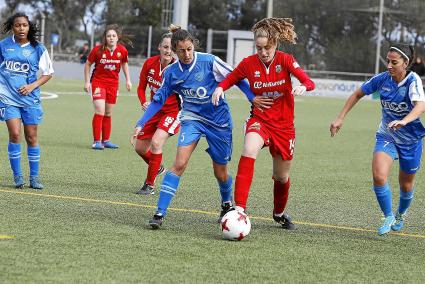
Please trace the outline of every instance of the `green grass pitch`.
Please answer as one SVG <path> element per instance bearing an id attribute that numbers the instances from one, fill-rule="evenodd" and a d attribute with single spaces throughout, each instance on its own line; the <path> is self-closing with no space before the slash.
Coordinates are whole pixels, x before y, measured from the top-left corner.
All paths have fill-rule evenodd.
<path id="1" fill-rule="evenodd" d="M 79 81 L 52 79 L 42 90 L 59 94 L 58 98 L 43 101 L 45 116 L 39 131 L 41 150 L 41 180 L 45 186 L 45 190 L 14 189 L 7 157 L 7 130 L 3 123 L 0 139 L 0 283 L 251 283 L 421 282 L 425 279 L 423 256 L 425 249 L 424 178 L 423 169 L 417 176 L 415 197 L 403 233 L 379 237 L 376 232 L 381 216 L 371 188 L 371 159 L 375 131 L 380 119 L 380 105 L 376 102 L 363 100 L 352 110 L 339 134 L 331 140 L 328 126 L 344 104 L 344 100 L 308 97 L 296 98 L 296 119 L 297 137 L 295 156 L 291 173 L 292 186 L 287 210 L 297 224 L 297 231 L 284 231 L 271 220 L 272 201 L 271 158 L 266 148 L 258 158 L 248 206 L 252 224 L 251 234 L 241 242 L 222 241 L 218 223 L 219 195 L 209 156 L 205 153 L 206 143 L 202 140 L 190 161 L 163 227 L 156 232 L 147 228 L 147 220 L 152 217 L 158 196 L 138 196 L 133 194 L 143 182 L 147 168 L 128 143 L 135 123 L 141 114 L 138 99 L 123 90 L 114 111 L 112 141 L 120 145 L 120 150 L 91 151 L 91 120 L 93 111 L 90 96 L 82 94 L 83 83 Z M 234 123 L 234 151 L 229 171 L 235 176 L 243 140 L 242 127 L 250 107 L 240 92 L 233 92 L 229 97 Z M 170 167 L 175 155 L 177 137 L 172 137 L 164 148 L 164 164 Z M 394 200 L 398 199 L 398 164 L 394 164 L 391 178 Z M 26 146 L 22 141 L 22 165 L 27 179 L 28 173 Z"/>

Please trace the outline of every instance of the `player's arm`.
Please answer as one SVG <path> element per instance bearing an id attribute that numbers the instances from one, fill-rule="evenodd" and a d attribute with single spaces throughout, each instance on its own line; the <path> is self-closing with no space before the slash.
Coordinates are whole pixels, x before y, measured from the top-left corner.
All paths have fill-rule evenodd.
<path id="1" fill-rule="evenodd" d="M 129 70 L 128 62 L 124 62 L 120 65 L 122 65 L 122 70 L 123 68 L 124 75 L 126 79 L 126 87 L 128 91 L 130 91 L 132 86 Z"/>
<path id="2" fill-rule="evenodd" d="M 215 58 L 213 69 L 214 75 L 216 79 L 220 83 L 214 92 L 212 96 L 212 101 L 214 105 L 218 105 L 219 100 L 224 98 L 224 91 L 228 89 L 233 85 L 237 85 L 239 88 L 245 95 L 250 102 L 252 102 L 255 96 L 251 90 L 249 84 L 244 80 L 246 76 L 239 64 L 232 72 L 232 68 L 226 63 L 217 57 Z"/>
<path id="3" fill-rule="evenodd" d="M 301 84 L 301 85 L 293 87 L 292 94 L 296 96 L 303 95 L 306 91 L 310 91 L 314 89 L 315 88 L 315 84 L 305 72 L 299 65 L 291 55 L 291 60 L 288 61 L 287 66 L 289 72 L 295 76 Z"/>
<path id="4" fill-rule="evenodd" d="M 90 88 L 90 73 L 91 65 L 94 63 L 89 60 L 87 60 L 84 66 L 84 91 L 89 92 Z"/>
<path id="5" fill-rule="evenodd" d="M 140 71 L 139 82 L 137 92 L 139 100 L 142 106 L 143 110 L 146 110 L 148 106 L 149 102 L 148 104 L 146 97 L 147 77 L 147 66 L 146 61 L 143 65 L 141 72 Z"/>
<path id="6" fill-rule="evenodd" d="M 412 83 L 409 87 L 409 97 L 414 105 L 414 107 L 403 119 L 399 120 L 395 120 L 389 123 L 388 127 L 394 130 L 398 129 L 419 118 L 425 111 L 425 96 L 423 88 L 422 82 L 419 76 L 415 75 L 416 77 L 416 81 Z"/>
<path id="7" fill-rule="evenodd" d="M 330 127 L 331 137 L 332 137 L 339 131 L 343 124 L 344 119 L 347 114 L 357 103 L 365 94 L 363 92 L 361 88 L 359 88 L 348 98 L 343 108 L 335 120 L 331 123 Z"/>
<path id="8" fill-rule="evenodd" d="M 48 54 L 47 50 L 44 50 L 44 51 L 40 58 L 39 63 L 39 71 L 41 72 L 41 76 L 38 79 L 31 83 L 26 85 L 21 86 L 18 90 L 21 94 L 25 96 L 30 94 L 33 90 L 43 85 L 52 78 L 52 75 L 54 71 L 52 65 L 52 63 Z"/>

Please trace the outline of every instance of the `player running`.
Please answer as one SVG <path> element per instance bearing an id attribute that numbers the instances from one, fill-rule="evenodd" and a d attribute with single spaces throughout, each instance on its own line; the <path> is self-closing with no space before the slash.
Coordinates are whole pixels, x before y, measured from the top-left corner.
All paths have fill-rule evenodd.
<path id="1" fill-rule="evenodd" d="M 119 73 L 122 66 L 126 81 L 126 87 L 129 92 L 131 90 L 131 86 L 128 63 L 128 50 L 120 43 L 125 43 L 132 46 L 132 43 L 126 35 L 123 35 L 121 30 L 116 24 L 106 26 L 102 39 L 102 44 L 94 47 L 89 56 L 84 68 L 84 90 L 91 94 L 95 113 L 92 120 L 93 140 L 92 149 L 97 150 L 103 150 L 104 148 L 117 149 L 119 146 L 109 141 L 112 127 L 112 121 L 111 117 L 113 108 L 117 100 L 119 84 Z M 90 79 L 90 69 L 93 62 L 96 65 Z"/>
<path id="2" fill-rule="evenodd" d="M 137 193 L 143 195 L 154 194 L 154 185 L 157 175 L 165 171 L 164 167 L 161 165 L 162 159 L 162 149 L 167 139 L 178 132 L 180 128 L 180 123 L 178 116 L 180 109 L 180 100 L 177 94 L 168 97 L 166 101 L 159 112 L 154 115 L 143 128 L 143 130 L 137 137 L 135 144 L 135 150 L 148 165 L 147 177 L 143 185 Z M 146 100 L 146 87 L 149 86 L 150 92 L 150 101 L 152 101 L 155 93 L 161 86 L 163 72 L 174 60 L 171 48 L 171 33 L 167 33 L 161 36 L 161 41 L 158 46 L 160 54 L 147 59 L 143 65 L 140 75 L 140 80 L 138 88 L 138 96 L 143 110 L 146 110 L 150 103 Z"/>
<path id="3" fill-rule="evenodd" d="M 24 133 L 27 144 L 27 150 L 30 172 L 30 188 L 42 190 L 43 186 L 39 180 L 40 147 L 38 143 L 38 126 L 42 120 L 43 114 L 39 87 L 51 79 L 53 72 L 52 64 L 46 48 L 37 39 L 38 30 L 35 23 L 31 22 L 26 14 L 16 13 L 6 20 L 1 30 L 5 34 L 11 31 L 13 35 L 4 39 L 0 43 L 0 121 L 6 121 L 9 135 L 8 154 L 10 163 L 13 173 L 16 188 L 22 188 L 25 184 L 21 167 L 21 148 L 20 144 L 21 122 L 24 127 Z M 37 71 L 42 75 L 37 78 Z"/>
<path id="4" fill-rule="evenodd" d="M 227 163 L 231 160 L 232 148 L 232 124 L 230 112 L 227 102 L 223 100 L 215 107 L 211 101 L 211 95 L 218 84 L 231 70 L 229 66 L 217 57 L 210 54 L 195 52 L 198 42 L 189 32 L 173 25 L 171 29 L 173 33 L 171 40 L 172 50 L 176 53 L 179 60 L 167 68 L 164 73 L 162 86 L 155 94 L 152 101 L 144 115 L 137 123 L 132 140 L 140 134 L 146 123 L 155 113 L 159 111 L 169 96 L 177 93 L 183 98 L 182 111 L 180 118 L 181 126 L 176 157 L 173 165 L 166 174 L 162 182 L 156 213 L 149 223 L 153 229 L 157 229 L 161 226 L 171 201 L 177 190 L 181 177 L 187 166 L 191 155 L 195 149 L 201 136 L 205 136 L 209 147 L 207 151 L 213 162 L 213 170 L 220 189 L 222 210 L 220 216 L 222 216 L 232 208 L 232 177 L 228 174 Z M 241 86 L 248 98 L 252 99 L 253 95 L 250 91 L 246 82 L 241 82 Z"/>
<path id="5" fill-rule="evenodd" d="M 387 71 L 376 75 L 367 81 L 348 98 L 342 110 L 335 120 L 329 125 L 332 138 L 339 131 L 347 114 L 362 97 L 377 92 L 379 92 L 382 109 L 382 118 L 376 134 L 376 141 L 372 161 L 373 189 L 380 207 L 385 217 L 382 224 L 378 229 L 378 235 L 388 234 L 391 230 L 400 231 L 404 225 L 405 214 L 411 203 L 414 193 L 414 178 L 420 166 L 422 151 L 422 139 L 425 135 L 425 129 L 419 118 L 421 114 L 425 112 L 425 97 L 420 77 L 415 73 L 407 70 L 414 57 L 414 48 L 406 45 L 398 44 L 390 47 L 387 56 Z M 400 194 L 398 212 L 394 215 L 392 209 L 392 194 L 388 182 L 388 178 L 393 162 L 399 158 L 399 178 Z"/>
<path id="6" fill-rule="evenodd" d="M 284 211 L 287 203 L 290 185 L 289 173 L 295 148 L 294 107 L 294 96 L 301 95 L 306 91 L 314 90 L 315 85 L 291 55 L 277 50 L 277 45 L 281 42 L 295 43 L 296 35 L 290 18 L 266 18 L 256 23 L 252 29 L 254 36 L 257 53 L 242 60 L 232 73 L 223 80 L 213 94 L 213 104 L 219 104 L 224 96 L 224 92 L 237 82 L 246 78 L 249 82 L 251 90 L 255 93 L 251 114 L 245 126 L 245 137 L 243 151 L 239 162 L 235 185 L 235 201 L 236 209 L 241 211 L 246 209 L 248 197 L 254 173 L 254 164 L 261 149 L 267 146 L 273 159 L 274 201 L 273 219 L 285 229 L 294 229 L 295 227 L 290 218 Z M 302 84 L 292 88 L 291 75 L 295 76 Z"/>

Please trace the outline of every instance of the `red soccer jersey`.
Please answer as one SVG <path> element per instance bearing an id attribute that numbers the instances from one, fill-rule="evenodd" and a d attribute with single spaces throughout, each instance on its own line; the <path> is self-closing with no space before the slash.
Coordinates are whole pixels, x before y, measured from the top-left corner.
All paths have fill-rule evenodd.
<path id="1" fill-rule="evenodd" d="M 274 58 L 268 67 L 261 61 L 257 54 L 255 54 L 243 59 L 239 64 L 219 85 L 225 90 L 229 88 L 241 80 L 248 79 L 251 89 L 256 96 L 265 96 L 274 98 L 274 103 L 270 109 L 263 110 L 253 107 L 251 115 L 267 123 L 272 127 L 282 129 L 294 127 L 294 98 L 292 94 L 292 87 L 290 75 L 292 74 L 309 90 L 313 90 L 315 86 L 313 82 L 295 60 L 293 56 L 277 50 Z"/>
<path id="2" fill-rule="evenodd" d="M 96 63 L 92 74 L 91 81 L 109 85 L 117 85 L 119 82 L 119 73 L 121 68 L 121 64 L 128 62 L 128 52 L 126 48 L 119 43 L 113 52 L 106 48 L 107 49 L 102 50 L 103 46 L 99 45 L 93 48 L 89 55 L 88 60 L 89 62 Z"/>
<path id="3" fill-rule="evenodd" d="M 137 90 L 139 99 L 141 104 L 144 104 L 146 101 L 146 87 L 149 86 L 150 92 L 150 101 L 157 90 L 161 87 L 162 81 L 162 74 L 164 70 L 161 67 L 160 59 L 160 55 L 158 55 L 148 58 L 143 65 L 140 75 L 138 88 Z M 169 96 L 162 108 L 163 112 L 164 111 L 180 109 L 180 102 L 178 98 L 177 94 Z"/>

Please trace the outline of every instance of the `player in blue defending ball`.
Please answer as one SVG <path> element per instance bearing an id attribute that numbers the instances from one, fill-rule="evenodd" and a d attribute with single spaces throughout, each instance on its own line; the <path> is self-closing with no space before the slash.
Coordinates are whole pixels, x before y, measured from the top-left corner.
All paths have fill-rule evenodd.
<path id="1" fill-rule="evenodd" d="M 420 166 L 422 151 L 422 139 L 425 135 L 425 129 L 419 118 L 421 114 L 425 112 L 425 97 L 420 77 L 415 73 L 407 70 L 414 57 L 414 48 L 406 45 L 398 44 L 390 47 L 387 56 L 387 71 L 376 75 L 367 81 L 349 97 L 338 117 L 330 125 L 331 136 L 335 135 L 342 126 L 345 116 L 350 110 L 363 96 L 378 92 L 382 108 L 382 119 L 376 134 L 376 142 L 373 155 L 372 167 L 373 177 L 373 189 L 380 207 L 385 217 L 381 226 L 378 230 L 378 235 L 384 235 L 392 230 L 398 231 L 403 228 L 406 211 L 409 207 L 413 198 L 414 190 L 414 177 Z M 395 215 L 392 210 L 392 194 L 387 180 L 393 162 L 398 158 L 400 167 L 399 173 L 400 196 L 398 209 Z"/>
<path id="2" fill-rule="evenodd" d="M 147 121 L 159 110 L 169 96 L 176 92 L 183 98 L 182 111 L 180 116 L 181 126 L 176 157 L 173 165 L 166 174 L 161 185 L 157 211 L 149 223 L 153 229 L 158 229 L 161 225 L 171 201 L 177 190 L 180 179 L 199 140 L 203 135 L 206 139 L 209 146 L 207 151 L 213 162 L 213 170 L 219 186 L 221 197 L 221 217 L 232 208 L 232 177 L 228 174 L 227 163 L 231 160 L 232 150 L 232 122 L 229 108 L 226 100 L 221 100 L 217 106 L 212 105 L 211 97 L 219 82 L 223 80 L 231 71 L 230 67 L 217 57 L 210 54 L 194 52 L 198 42 L 188 31 L 172 25 L 170 29 L 173 33 L 171 40 L 171 45 L 179 60 L 168 67 L 163 75 L 163 82 L 161 87 L 155 94 L 151 103 L 143 116 L 137 123 L 132 141 L 139 135 Z M 250 101 L 255 97 L 244 80 L 238 84 Z"/>
<path id="3" fill-rule="evenodd" d="M 36 189 L 42 189 L 43 187 L 39 180 L 40 147 L 38 143 L 37 127 L 41 122 L 43 114 L 41 103 L 39 87 L 47 82 L 52 76 L 53 71 L 52 64 L 46 49 L 36 38 L 38 31 L 35 24 L 30 21 L 27 15 L 20 13 L 16 13 L 3 24 L 2 31 L 5 34 L 12 31 L 13 35 L 6 38 L 0 42 L 0 120 L 6 121 L 9 135 L 8 154 L 16 188 L 22 188 L 25 184 L 21 168 L 21 148 L 20 144 L 21 124 L 23 124 L 25 139 L 28 146 L 27 150 L 30 170 L 30 187 Z M 37 78 L 37 71 L 41 71 L 41 76 Z"/>

